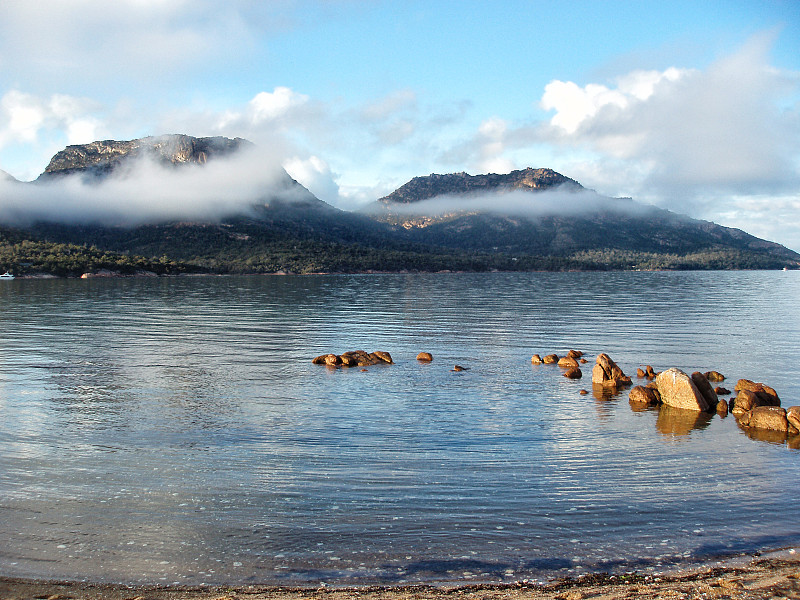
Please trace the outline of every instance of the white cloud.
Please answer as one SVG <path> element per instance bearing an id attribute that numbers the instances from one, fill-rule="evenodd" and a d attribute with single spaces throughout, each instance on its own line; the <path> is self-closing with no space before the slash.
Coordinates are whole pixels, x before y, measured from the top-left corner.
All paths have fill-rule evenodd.
<path id="1" fill-rule="evenodd" d="M 748 222 L 768 217 L 739 199 L 736 213 L 726 211 L 734 198 L 795 195 L 800 188 L 800 112 L 796 102 L 800 92 L 800 73 L 783 72 L 770 66 L 769 53 L 774 37 L 769 33 L 753 37 L 738 52 L 717 61 L 701 71 L 672 68 L 662 71 L 636 71 L 618 78 L 613 86 L 590 84 L 580 86 L 573 82 L 550 82 L 542 96 L 541 107 L 555 111 L 549 122 L 538 128 L 534 139 L 590 155 L 585 172 L 596 170 L 606 175 L 581 182 L 607 193 L 623 193 L 695 216 L 722 222 L 721 215 L 728 216 L 728 224 L 748 229 Z M 775 225 L 768 230 L 768 237 L 800 248 L 800 240 Z M 619 182 L 610 189 L 601 185 L 610 175 L 616 175 Z M 793 218 L 800 221 L 800 211 Z"/>
<path id="2" fill-rule="evenodd" d="M 336 207 L 340 203 L 339 190 L 335 175 L 331 170 L 329 165 L 319 157 L 313 155 L 307 158 L 292 157 L 283 162 L 284 169 L 297 181 L 309 190 L 318 198 Z"/>

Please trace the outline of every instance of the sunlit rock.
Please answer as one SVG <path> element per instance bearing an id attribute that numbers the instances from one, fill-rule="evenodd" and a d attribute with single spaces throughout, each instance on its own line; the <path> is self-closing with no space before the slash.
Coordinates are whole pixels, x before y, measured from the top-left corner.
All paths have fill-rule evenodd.
<path id="1" fill-rule="evenodd" d="M 655 380 L 663 403 L 671 407 L 697 411 L 708 411 L 710 407 L 709 403 L 697 387 L 690 376 L 676 368 L 671 368 L 660 373 Z"/>

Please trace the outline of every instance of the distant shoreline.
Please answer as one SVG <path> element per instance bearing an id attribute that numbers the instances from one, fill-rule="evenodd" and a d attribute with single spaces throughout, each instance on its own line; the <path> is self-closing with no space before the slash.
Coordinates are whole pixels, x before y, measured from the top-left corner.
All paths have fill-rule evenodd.
<path id="1" fill-rule="evenodd" d="M 232 600 L 245 597 L 249 600 L 379 600 L 439 599 L 454 598 L 461 600 L 517 600 L 528 599 L 579 600 L 592 597 L 617 598 L 634 596 L 645 600 L 668 597 L 731 597 L 764 598 L 777 596 L 796 597 L 800 594 L 800 552 L 793 548 L 750 558 L 734 559 L 720 566 L 715 560 L 693 568 L 660 575 L 648 575 L 637 573 L 615 574 L 595 573 L 573 578 L 562 578 L 542 584 L 520 581 L 512 583 L 463 583 L 343 586 L 321 584 L 302 586 L 237 585 L 189 586 L 129 585 L 85 582 L 55 581 L 0 577 L 0 598 L 46 598 L 55 600 L 79 597 L 86 600 L 180 600 Z"/>

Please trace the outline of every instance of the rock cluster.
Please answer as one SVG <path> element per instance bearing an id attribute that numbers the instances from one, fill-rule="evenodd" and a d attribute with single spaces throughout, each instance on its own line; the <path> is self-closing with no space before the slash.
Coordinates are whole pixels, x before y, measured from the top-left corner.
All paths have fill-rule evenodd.
<path id="1" fill-rule="evenodd" d="M 542 358 L 539 354 L 534 354 L 531 359 L 532 364 L 555 364 L 565 369 L 564 377 L 571 379 L 579 379 L 583 376 L 579 365 L 587 360 L 580 358 L 583 356 L 583 352 L 575 350 L 569 350 L 566 356 L 560 357 L 554 353 L 546 355 Z"/>
<path id="2" fill-rule="evenodd" d="M 344 352 L 342 355 L 331 354 L 327 354 L 316 357 L 312 361 L 313 364 L 325 365 L 337 367 L 339 366 L 348 367 L 361 367 L 382 364 L 393 364 L 392 356 L 387 352 L 381 351 L 376 351 L 369 353 L 362 350 Z"/>

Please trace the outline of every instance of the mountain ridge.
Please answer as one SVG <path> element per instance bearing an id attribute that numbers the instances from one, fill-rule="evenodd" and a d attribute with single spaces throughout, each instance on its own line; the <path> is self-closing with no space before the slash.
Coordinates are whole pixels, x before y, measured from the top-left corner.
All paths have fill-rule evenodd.
<path id="1" fill-rule="evenodd" d="M 62 275 L 77 275 L 99 259 L 79 259 L 80 247 L 118 254 L 120 264 L 168 264 L 168 272 L 268 273 L 284 272 L 438 271 L 729 268 L 800 268 L 800 254 L 737 229 L 728 228 L 625 199 L 606 198 L 554 170 L 527 168 L 507 174 L 472 175 L 461 173 L 417 177 L 372 204 L 373 211 L 347 212 L 323 202 L 284 172 L 288 198 L 267 189 L 250 210 L 210 220 L 175 219 L 138 225 L 66 224 L 53 219 L 18 227 L 0 227 L 0 268 L 22 273 L 51 272 Z M 141 157 L 164 166 L 167 173 L 192 165 L 200 169 L 216 158 L 233 157 L 253 144 L 240 138 L 199 138 L 176 134 L 119 142 L 109 140 L 68 147 L 55 155 L 39 179 L 18 186 L 35 186 L 47 192 L 65 178 L 74 175 L 91 184 L 132 174 L 128 167 Z M 442 196 L 453 202 L 453 209 L 439 214 L 423 214 Z M 424 215 L 415 222 L 401 212 L 407 209 Z M 0 225 L 8 225 L 6 215 L 0 214 Z M 488 198 L 488 204 L 474 204 L 479 198 Z M 37 247 L 35 256 L 25 248 Z"/>

